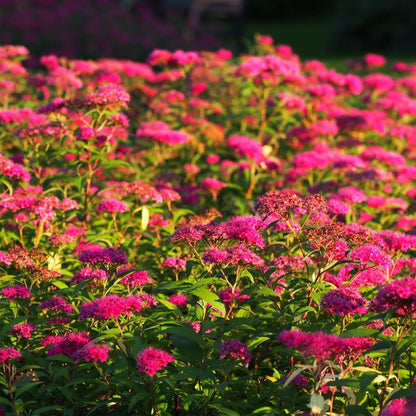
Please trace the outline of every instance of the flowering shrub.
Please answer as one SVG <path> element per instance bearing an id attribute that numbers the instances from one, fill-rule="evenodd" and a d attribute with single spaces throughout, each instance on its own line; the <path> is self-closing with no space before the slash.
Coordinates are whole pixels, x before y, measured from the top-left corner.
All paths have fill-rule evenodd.
<path id="1" fill-rule="evenodd" d="M 197 52 L 154 50 L 146 63 L 117 60 L 82 61 L 51 55 L 41 57 L 42 69 L 26 69 L 22 64 L 28 49 L 18 46 L 0 46 L 1 193 L 0 300 L 0 408 L 5 415 L 77 414 L 152 415 L 372 415 L 411 414 L 415 393 L 414 333 L 416 306 L 416 209 L 416 99 L 415 65 L 396 63 L 391 71 L 382 71 L 386 59 L 370 53 L 348 73 L 337 72 L 316 61 L 303 62 L 286 45 L 274 45 L 272 38 L 259 37 L 250 55 L 232 58 L 230 51 Z"/>

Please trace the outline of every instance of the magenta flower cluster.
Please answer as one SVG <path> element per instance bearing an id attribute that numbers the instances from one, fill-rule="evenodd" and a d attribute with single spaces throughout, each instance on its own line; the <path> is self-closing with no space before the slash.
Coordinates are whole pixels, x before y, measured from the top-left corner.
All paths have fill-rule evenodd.
<path id="1" fill-rule="evenodd" d="M 116 295 L 108 295 L 82 304 L 80 310 L 80 319 L 83 320 L 89 318 L 95 318 L 105 320 L 113 318 L 117 318 L 121 315 L 131 315 L 134 313 L 140 313 L 144 309 L 156 304 L 156 300 L 153 296 L 146 294 L 141 294 L 137 295 L 133 295 L 125 297 L 121 297 Z"/>
<path id="2" fill-rule="evenodd" d="M 249 364 L 251 360 L 251 354 L 249 349 L 247 345 L 241 341 L 234 339 L 230 339 L 232 340 L 227 340 L 222 343 L 220 350 L 220 358 L 223 359 L 229 357 L 237 359 L 245 366 Z"/>
<path id="3" fill-rule="evenodd" d="M 139 372 L 144 373 L 152 377 L 156 375 L 158 371 L 167 366 L 171 362 L 175 361 L 174 357 L 169 353 L 163 350 L 151 347 L 147 347 L 143 350 L 137 354 L 137 367 Z"/>

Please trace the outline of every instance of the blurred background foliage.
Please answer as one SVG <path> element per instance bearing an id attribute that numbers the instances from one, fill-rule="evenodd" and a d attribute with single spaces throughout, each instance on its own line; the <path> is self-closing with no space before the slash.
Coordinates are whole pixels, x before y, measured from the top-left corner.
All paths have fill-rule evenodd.
<path id="1" fill-rule="evenodd" d="M 191 0 L 0 0 L 0 44 L 25 44 L 35 56 L 52 53 L 86 59 L 108 57 L 137 60 L 144 59 L 154 48 L 200 50 L 214 50 L 220 48 L 230 48 L 239 54 L 251 42 L 256 33 L 273 35 L 276 44 L 288 44 L 303 58 L 333 59 L 362 54 L 366 52 L 384 53 L 396 57 L 413 57 L 416 53 L 416 1 L 410 0 L 245 0 L 243 16 L 239 19 L 232 15 L 205 13 L 201 16 L 201 25 L 192 28 L 186 23 Z"/>

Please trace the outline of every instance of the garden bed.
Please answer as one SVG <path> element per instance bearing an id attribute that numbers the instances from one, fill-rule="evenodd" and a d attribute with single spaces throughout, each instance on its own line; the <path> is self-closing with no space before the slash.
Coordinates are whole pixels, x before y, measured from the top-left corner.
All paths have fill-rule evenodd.
<path id="1" fill-rule="evenodd" d="M 0 47 L 1 199 L 0 308 L 0 405 L 5 415 L 341 415 L 411 415 L 415 404 L 414 317 L 416 302 L 415 260 L 416 134 L 416 65 L 399 62 L 388 68 L 384 57 L 372 54 L 350 62 L 342 74 L 315 60 L 303 62 L 287 45 L 274 45 L 272 37 L 258 36 L 249 54 L 233 58 L 231 51 L 195 52 L 155 50 L 145 63 L 114 59 L 78 60 L 50 55 L 41 57 L 39 66 L 27 67 L 28 50 L 22 46 Z"/>

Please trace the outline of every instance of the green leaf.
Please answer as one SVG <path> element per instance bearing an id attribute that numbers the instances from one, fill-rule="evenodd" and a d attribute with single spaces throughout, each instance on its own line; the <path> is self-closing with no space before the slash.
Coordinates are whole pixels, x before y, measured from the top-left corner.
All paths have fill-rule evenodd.
<path id="1" fill-rule="evenodd" d="M 64 289 L 68 288 L 68 285 L 64 282 L 62 280 L 58 280 L 56 279 L 52 281 L 51 284 L 55 286 L 59 289 Z"/>
<path id="2" fill-rule="evenodd" d="M 210 291 L 210 290 L 203 287 L 199 287 L 189 292 L 192 294 L 200 298 L 217 310 L 224 314 L 226 313 L 225 306 L 221 301 L 220 303 L 220 298 L 213 292 Z"/>
<path id="3" fill-rule="evenodd" d="M 149 209 L 145 206 L 143 206 L 142 209 L 141 226 L 141 230 L 144 231 L 146 230 L 149 222 L 150 217 L 150 213 Z"/>
<path id="4" fill-rule="evenodd" d="M 47 360 L 52 361 L 63 362 L 68 363 L 72 363 L 72 359 L 69 357 L 65 355 L 52 355 L 47 357 Z"/>
<path id="5" fill-rule="evenodd" d="M 40 382 L 28 382 L 28 383 L 23 385 L 16 390 L 16 397 L 18 397 L 28 390 L 32 389 L 31 388 L 44 383 L 39 381 Z"/>
<path id="6" fill-rule="evenodd" d="M 144 390 L 140 392 L 135 394 L 130 401 L 128 409 L 129 414 L 140 400 L 141 402 L 149 397 L 149 395 L 148 391 Z"/>
<path id="7" fill-rule="evenodd" d="M 327 384 L 327 385 L 332 386 L 345 386 L 349 387 L 360 388 L 360 381 L 356 379 L 338 379 L 340 380 L 329 381 Z"/>
<path id="8" fill-rule="evenodd" d="M 47 406 L 40 408 L 36 409 L 32 414 L 34 416 L 44 414 L 51 411 L 55 410 L 61 412 L 63 411 L 63 408 L 61 406 L 57 405 L 49 405 L 51 406 Z"/>
<path id="9" fill-rule="evenodd" d="M 195 265 L 199 264 L 199 262 L 191 259 L 187 261 L 186 266 L 186 275 L 188 278 L 191 274 L 192 270 Z"/>
<path id="10" fill-rule="evenodd" d="M 265 336 L 259 336 L 249 340 L 247 343 L 247 345 L 250 349 L 254 348 L 259 345 L 265 342 L 270 340 L 270 338 Z"/>
<path id="11" fill-rule="evenodd" d="M 343 332 L 341 336 L 344 338 L 353 337 L 363 336 L 364 337 L 377 338 L 379 334 L 379 332 L 377 329 L 373 329 L 361 327 L 349 330 Z"/>
<path id="12" fill-rule="evenodd" d="M 378 374 L 373 372 L 373 373 L 368 372 L 360 376 L 359 382 L 360 384 L 360 390 L 371 390 L 373 391 L 374 389 L 372 384 L 374 380 L 378 377 Z"/>
<path id="13" fill-rule="evenodd" d="M 241 273 L 241 276 L 239 277 L 248 277 L 251 283 L 254 284 L 255 282 L 253 275 L 246 269 Z"/>
<path id="14" fill-rule="evenodd" d="M 167 300 L 158 298 L 158 302 L 160 303 L 168 308 L 168 309 L 173 310 L 179 311 L 178 307 Z"/>
<path id="15" fill-rule="evenodd" d="M 218 411 L 220 415 L 229 416 L 239 416 L 241 415 L 237 412 L 231 409 L 230 409 L 218 404 L 210 404 L 209 407 Z"/>
<path id="16" fill-rule="evenodd" d="M 182 337 L 193 341 L 194 342 L 203 344 L 202 339 L 189 325 L 185 324 L 187 326 L 172 326 L 161 331 L 164 333 L 181 336 Z"/>
<path id="17" fill-rule="evenodd" d="M 13 403 L 5 398 L 0 397 L 0 404 L 4 404 L 11 407 L 13 406 Z"/>
<path id="18" fill-rule="evenodd" d="M 188 214 L 195 215 L 196 215 L 195 212 L 192 211 L 188 209 L 182 208 L 180 209 L 178 209 L 173 215 L 173 223 L 176 224 L 180 218 Z"/>
<path id="19" fill-rule="evenodd" d="M 271 416 L 277 415 L 276 414 L 276 410 L 270 407 L 262 407 L 255 410 L 250 414 L 254 415 Z"/>
<path id="20" fill-rule="evenodd" d="M 355 405 L 350 405 L 345 408 L 345 410 L 347 415 L 350 416 L 372 416 L 372 414 L 367 410 L 361 406 Z"/>

